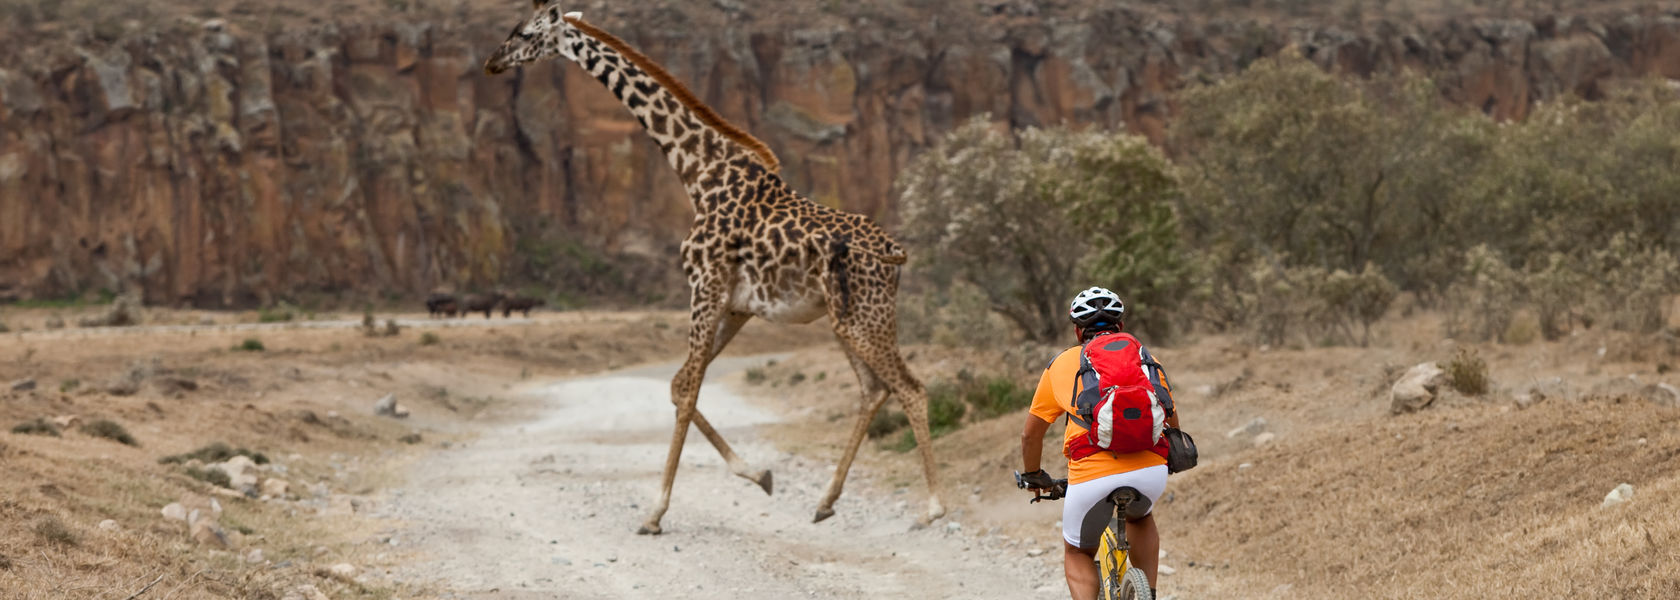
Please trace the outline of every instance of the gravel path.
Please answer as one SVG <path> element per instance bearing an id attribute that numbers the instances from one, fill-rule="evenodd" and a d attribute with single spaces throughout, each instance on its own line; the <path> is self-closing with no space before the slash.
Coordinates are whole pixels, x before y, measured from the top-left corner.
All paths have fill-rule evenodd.
<path id="1" fill-rule="evenodd" d="M 729 474 L 722 460 L 697 431 L 690 432 L 663 536 L 639 536 L 634 533 L 655 498 L 672 421 L 668 392 L 674 364 L 528 387 L 522 415 L 506 415 L 471 444 L 441 451 L 419 463 L 404 488 L 393 493 L 381 511 L 409 525 L 399 534 L 404 546 L 421 549 L 423 556 L 392 574 L 404 581 L 432 583 L 444 598 L 1009 598 L 1065 596 L 1057 565 L 1000 536 L 966 531 L 949 519 L 925 528 L 913 528 L 921 491 L 881 491 L 854 475 L 833 519 L 814 525 L 809 520 L 830 472 L 832 457 L 798 457 L 779 452 L 758 437 L 754 427 L 781 418 L 713 383 L 704 389 L 699 406 L 746 460 L 774 470 L 777 495 L 769 498 L 752 483 Z M 711 369 L 714 377 L 763 360 L 721 360 Z"/>

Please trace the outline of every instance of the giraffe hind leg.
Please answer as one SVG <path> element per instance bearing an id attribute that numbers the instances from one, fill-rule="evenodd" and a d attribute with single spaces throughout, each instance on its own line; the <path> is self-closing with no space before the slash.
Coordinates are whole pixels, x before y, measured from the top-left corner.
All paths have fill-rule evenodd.
<path id="1" fill-rule="evenodd" d="M 815 514 L 813 522 L 820 522 L 834 515 L 833 505 L 841 495 L 846 477 L 867 430 L 869 424 L 889 396 L 887 389 L 866 363 L 848 351 L 848 357 L 860 382 L 861 395 L 857 419 L 845 450 L 836 468 L 830 484 Z"/>
<path id="2" fill-rule="evenodd" d="M 928 421 L 926 391 L 910 372 L 898 352 L 893 327 L 865 327 L 843 320 L 836 320 L 836 333 L 849 354 L 865 365 L 881 382 L 893 396 L 898 398 L 911 425 L 921 456 L 929 492 L 928 510 L 921 522 L 925 524 L 944 515 L 944 509 L 939 497 L 936 465 L 932 452 L 932 438 Z M 837 469 L 837 477 L 830 489 L 833 498 L 826 498 L 819 511 L 830 510 L 843 482 L 844 473 Z M 846 457 L 854 456 L 862 440 L 855 432 L 845 452 Z M 893 316 L 890 306 L 882 311 L 889 319 Z M 869 410 L 869 417 L 873 417 L 873 410 Z M 867 419 L 860 426 L 867 427 Z M 867 314 L 865 310 L 854 314 Z"/>

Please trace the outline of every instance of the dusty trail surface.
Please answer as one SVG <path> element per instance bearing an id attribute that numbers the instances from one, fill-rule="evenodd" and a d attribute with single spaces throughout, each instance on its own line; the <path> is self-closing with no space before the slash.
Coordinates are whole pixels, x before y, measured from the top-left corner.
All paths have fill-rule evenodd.
<path id="1" fill-rule="evenodd" d="M 532 386 L 475 442 L 441 452 L 419 463 L 405 488 L 392 493 L 385 515 L 411 524 L 399 537 L 424 553 L 395 575 L 413 583 L 431 582 L 444 597 L 547 598 L 789 598 L 998 598 L 1053 597 L 1064 593 L 1058 572 L 1044 558 L 1031 558 L 1000 536 L 972 535 L 944 520 L 925 528 L 912 527 L 923 499 L 919 485 L 910 491 L 885 491 L 855 470 L 836 517 L 818 525 L 809 522 L 835 459 L 804 458 L 781 452 L 761 436 L 760 426 L 781 421 L 774 406 L 746 399 L 716 381 L 705 386 L 698 406 L 748 462 L 775 472 L 775 496 L 767 497 L 755 484 L 730 474 L 720 456 L 696 430 L 689 434 L 663 536 L 639 536 L 634 533 L 657 494 L 673 418 L 667 393 L 675 364 Z M 711 370 L 714 380 L 749 361 L 720 359 Z"/>

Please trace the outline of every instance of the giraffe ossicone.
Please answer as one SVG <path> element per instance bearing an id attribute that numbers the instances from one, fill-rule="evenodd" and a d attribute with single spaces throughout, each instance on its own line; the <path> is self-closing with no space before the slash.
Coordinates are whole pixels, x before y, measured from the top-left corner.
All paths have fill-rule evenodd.
<path id="1" fill-rule="evenodd" d="M 751 469 L 697 409 L 698 392 L 707 367 L 747 321 L 755 316 L 776 323 L 805 323 L 826 316 L 861 384 L 863 399 L 847 444 L 813 521 L 829 518 L 871 419 L 889 397 L 901 402 L 919 449 L 930 495 L 923 523 L 942 517 L 924 387 L 909 370 L 897 348 L 896 297 L 901 266 L 908 260 L 902 248 L 869 218 L 819 205 L 791 189 L 779 175 L 780 161 L 766 144 L 725 120 L 661 66 L 615 36 L 583 20 L 579 13 L 563 13 L 555 0 L 534 0 L 534 10 L 484 64 L 486 73 L 497 74 L 528 62 L 562 55 L 584 69 L 621 102 L 660 149 L 680 179 L 696 215 L 679 253 L 692 296 L 687 358 L 672 381 L 671 396 L 677 415 L 658 502 L 639 532 L 657 534 L 670 503 L 675 474 L 691 423 L 723 455 L 732 473 L 757 483 L 768 494 L 773 489 L 770 471 Z"/>

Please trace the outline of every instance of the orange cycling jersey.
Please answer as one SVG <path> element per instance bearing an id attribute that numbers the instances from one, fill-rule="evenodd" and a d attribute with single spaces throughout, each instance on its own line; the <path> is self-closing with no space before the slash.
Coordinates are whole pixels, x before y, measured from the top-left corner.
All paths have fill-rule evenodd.
<path id="1" fill-rule="evenodd" d="M 1059 418 L 1074 411 L 1074 389 L 1080 364 L 1081 346 L 1074 346 L 1059 355 L 1041 377 L 1029 413 L 1045 421 L 1053 423 Z M 1103 451 L 1069 463 L 1068 480 L 1071 485 L 1103 477 L 1166 464 L 1165 458 L 1151 451 L 1117 454 Z M 1088 430 L 1070 421 L 1065 430 L 1063 452 L 1066 457 L 1067 441 L 1087 434 Z"/>

